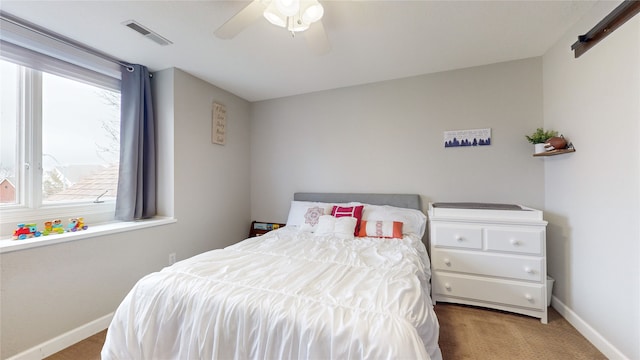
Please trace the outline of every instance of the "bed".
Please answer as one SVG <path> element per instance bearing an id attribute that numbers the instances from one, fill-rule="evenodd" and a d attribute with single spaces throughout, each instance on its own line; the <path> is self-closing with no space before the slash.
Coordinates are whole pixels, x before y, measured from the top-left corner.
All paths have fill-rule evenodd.
<path id="1" fill-rule="evenodd" d="M 296 193 L 291 204 L 286 226 L 259 237 L 250 238 L 225 248 L 207 252 L 182 261 L 143 278 L 135 285 L 116 310 L 102 350 L 102 359 L 442 359 L 438 343 L 439 326 L 429 294 L 430 264 L 422 239 L 426 226 L 419 195 Z"/>

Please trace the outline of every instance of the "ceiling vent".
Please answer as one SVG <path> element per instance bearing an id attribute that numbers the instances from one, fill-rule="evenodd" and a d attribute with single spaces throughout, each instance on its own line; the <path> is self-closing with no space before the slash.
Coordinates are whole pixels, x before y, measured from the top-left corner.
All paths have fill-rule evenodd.
<path id="1" fill-rule="evenodd" d="M 170 45 L 172 42 L 142 25 L 133 20 L 129 20 L 122 23 L 124 25 L 135 31 L 139 33 L 150 40 L 162 46 Z"/>

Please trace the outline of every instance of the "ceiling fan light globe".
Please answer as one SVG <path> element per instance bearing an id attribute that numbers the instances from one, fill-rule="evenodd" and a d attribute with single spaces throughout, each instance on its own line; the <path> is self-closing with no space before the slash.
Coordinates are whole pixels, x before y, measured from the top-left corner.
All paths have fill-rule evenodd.
<path id="1" fill-rule="evenodd" d="M 285 16 L 294 16 L 299 12 L 300 8 L 300 0 L 274 0 L 273 2 L 278 10 Z"/>
<path id="2" fill-rule="evenodd" d="M 273 10 L 277 10 L 271 6 L 269 6 L 263 13 L 264 18 L 268 20 L 271 24 L 281 27 L 286 27 L 286 17 L 283 16 L 276 11 Z"/>
<path id="3" fill-rule="evenodd" d="M 315 0 L 313 3 L 304 9 L 302 16 L 303 21 L 310 24 L 319 20 L 323 17 L 324 11 L 323 6 Z"/>

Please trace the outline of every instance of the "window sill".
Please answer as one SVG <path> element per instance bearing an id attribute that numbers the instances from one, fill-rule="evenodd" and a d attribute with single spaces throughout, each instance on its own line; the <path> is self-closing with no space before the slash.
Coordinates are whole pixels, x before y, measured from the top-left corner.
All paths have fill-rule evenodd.
<path id="1" fill-rule="evenodd" d="M 175 223 L 177 221 L 175 218 L 157 217 L 152 219 L 128 222 L 115 222 L 101 225 L 91 226 L 86 230 L 74 232 L 70 232 L 61 234 L 54 234 L 21 240 L 6 239 L 0 240 L 0 254 L 16 251 L 39 247 L 74 241 L 99 236 L 124 232 Z"/>

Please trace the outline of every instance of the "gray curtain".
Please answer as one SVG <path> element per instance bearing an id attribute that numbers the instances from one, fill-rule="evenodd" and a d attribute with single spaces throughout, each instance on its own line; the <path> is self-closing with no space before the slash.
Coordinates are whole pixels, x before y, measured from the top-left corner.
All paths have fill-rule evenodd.
<path id="1" fill-rule="evenodd" d="M 116 219 L 128 221 L 153 217 L 156 213 L 156 176 L 155 121 L 152 103 L 150 74 L 147 68 L 141 65 L 131 65 L 122 69 L 121 92 L 120 162 L 117 199 L 115 215 Z"/>

